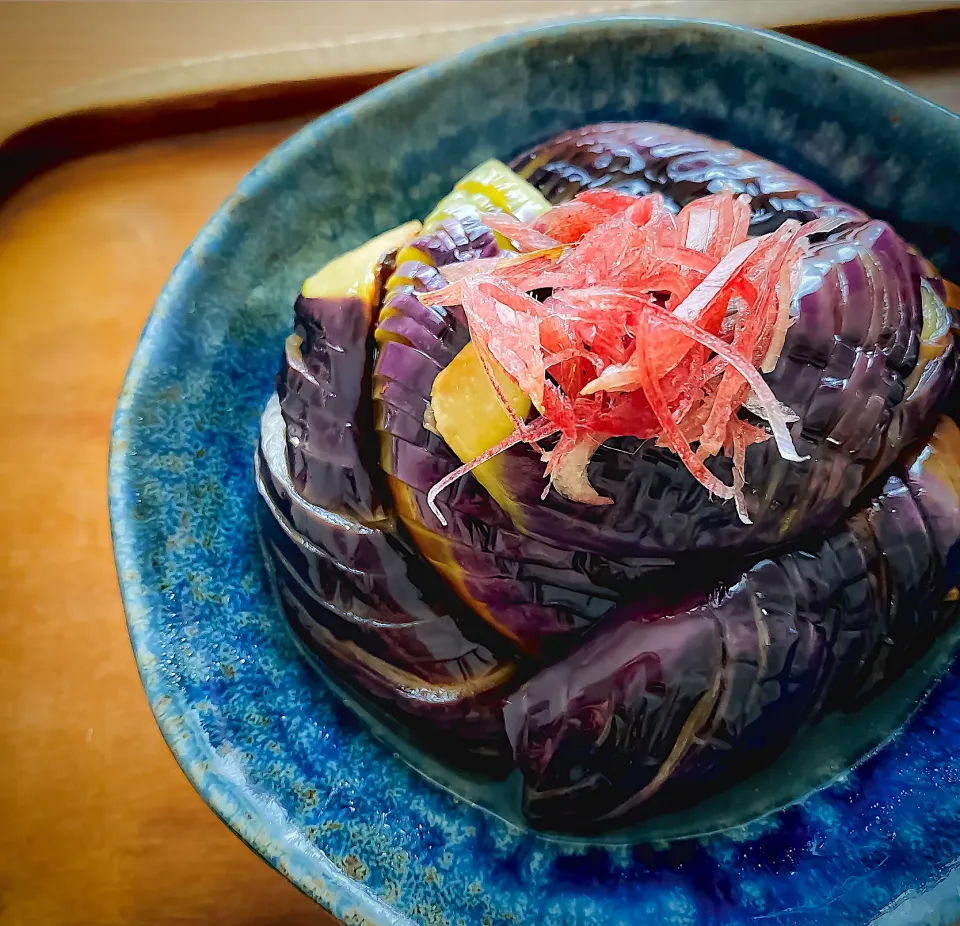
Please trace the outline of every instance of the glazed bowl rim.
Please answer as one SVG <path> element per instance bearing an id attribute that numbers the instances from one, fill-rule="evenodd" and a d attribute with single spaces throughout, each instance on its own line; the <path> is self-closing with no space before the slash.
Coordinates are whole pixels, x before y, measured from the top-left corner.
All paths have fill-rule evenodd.
<path id="1" fill-rule="evenodd" d="M 166 328 L 189 296 L 194 276 L 208 254 L 214 251 L 238 203 L 269 194 L 276 174 L 294 168 L 307 149 L 324 143 L 337 126 L 387 104 L 393 96 L 423 88 L 472 66 L 476 61 L 531 42 L 546 41 L 572 33 L 600 34 L 619 29 L 638 34 L 651 29 L 751 38 L 779 50 L 786 59 L 818 60 L 840 71 L 854 85 L 876 88 L 912 107 L 921 107 L 940 120 L 947 115 L 960 126 L 959 117 L 868 67 L 806 43 L 769 30 L 706 19 L 629 15 L 576 17 L 530 27 L 485 42 L 440 61 L 408 71 L 308 123 L 273 150 L 248 173 L 200 231 L 176 265 L 153 306 L 124 379 L 112 424 L 108 471 L 108 487 L 111 531 L 122 600 L 140 677 L 162 735 L 188 780 L 213 811 L 251 848 L 308 895 L 333 912 L 343 897 L 349 898 L 352 908 L 367 920 L 385 926 L 413 923 L 374 895 L 370 889 L 343 873 L 324 852 L 287 824 L 285 812 L 270 794 L 255 790 L 240 769 L 214 749 L 175 681 L 156 668 L 161 655 L 151 649 L 149 590 L 140 571 L 141 557 L 133 524 L 136 496 L 132 488 L 136 462 L 127 451 L 138 428 L 136 404 L 144 382 L 164 341 Z"/>

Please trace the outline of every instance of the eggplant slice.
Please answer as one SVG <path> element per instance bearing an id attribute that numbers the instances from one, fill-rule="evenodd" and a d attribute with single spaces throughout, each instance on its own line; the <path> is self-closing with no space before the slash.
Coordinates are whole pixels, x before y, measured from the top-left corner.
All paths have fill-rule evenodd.
<path id="1" fill-rule="evenodd" d="M 263 414 L 256 466 L 261 533 L 286 615 L 302 642 L 349 688 L 373 699 L 389 712 L 402 716 L 432 740 L 442 731 L 441 751 L 501 757 L 507 752 L 501 710 L 503 694 L 515 683 L 512 653 L 433 572 L 384 506 L 383 479 L 378 467 L 369 388 L 373 300 L 380 297 L 375 282 L 381 255 L 364 247 L 327 266 L 325 287 L 340 287 L 351 296 L 299 296 L 295 309 L 295 332 L 285 345 L 277 392 Z"/>
<path id="2" fill-rule="evenodd" d="M 416 295 L 442 287 L 445 281 L 435 267 L 490 254 L 493 235 L 470 215 L 444 220 L 434 232 L 411 243 L 410 251 L 421 258 L 403 260 L 387 283 L 376 336 L 382 345 L 375 364 L 373 381 L 374 419 L 381 443 L 380 465 L 387 478 L 395 508 L 423 555 L 469 605 L 508 640 L 529 654 L 542 657 L 562 648 L 562 639 L 593 624 L 628 594 L 635 598 L 659 577 L 669 560 L 655 557 L 611 557 L 524 535 L 473 475 L 466 476 L 445 493 L 441 505 L 448 523 L 442 526 L 430 510 L 425 497 L 433 485 L 461 463 L 445 442 L 424 423 L 435 378 L 470 340 L 466 322 L 460 308 L 424 307 Z"/>
<path id="3" fill-rule="evenodd" d="M 514 676 L 514 664 L 502 650 L 499 655 L 460 628 L 478 621 L 430 572 L 412 547 L 394 532 L 364 525 L 312 505 L 296 493 L 285 462 L 283 423 L 275 396 L 264 413 L 256 467 L 261 534 L 272 565 L 279 595 L 292 626 L 305 645 L 325 662 L 341 683 L 368 696 L 393 713 L 402 715 L 434 736 L 440 731 L 475 753 L 503 756 L 505 745 L 501 708 L 502 698 Z"/>
<path id="4" fill-rule="evenodd" d="M 751 234 L 768 234 L 790 217 L 806 223 L 824 215 L 859 222 L 866 219 L 865 214 L 783 167 L 719 140 L 665 124 L 637 122 L 595 124 L 562 134 L 517 156 L 509 165 L 553 204 L 565 203 L 583 190 L 596 188 L 615 189 L 639 196 L 657 192 L 664 196 L 669 207 L 677 211 L 690 202 L 707 194 L 723 191 L 750 195 L 752 211 Z"/>
<path id="5" fill-rule="evenodd" d="M 550 828 L 583 829 L 602 827 L 676 804 L 685 804 L 770 760 L 801 727 L 831 709 L 851 709 L 897 678 L 955 615 L 960 543 L 960 431 L 950 418 L 942 418 L 929 444 L 885 483 L 879 495 L 842 524 L 818 548 L 791 552 L 756 564 L 731 585 L 680 609 L 623 608 L 572 654 L 536 675 L 509 698 L 505 713 L 516 761 L 525 778 L 524 808 L 529 820 Z"/>

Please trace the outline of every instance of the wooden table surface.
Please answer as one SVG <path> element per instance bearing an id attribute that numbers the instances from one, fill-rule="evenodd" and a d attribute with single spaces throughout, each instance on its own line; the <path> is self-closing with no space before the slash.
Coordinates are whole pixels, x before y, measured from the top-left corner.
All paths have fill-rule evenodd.
<path id="1" fill-rule="evenodd" d="M 0 761 L 0 925 L 55 926 L 62 924 L 221 924 L 259 926 L 332 922 L 330 918 L 241 844 L 195 794 L 164 745 L 143 695 L 126 632 L 112 558 L 106 501 L 106 468 L 109 424 L 119 386 L 147 314 L 171 268 L 212 211 L 261 156 L 296 127 L 288 122 L 176 139 L 84 158 L 38 177 L 0 208 L 0 411 L 5 429 L 0 444 Z M 960 106 L 960 80 L 952 57 L 946 69 L 897 74 L 947 105 Z"/>
<path id="2" fill-rule="evenodd" d="M 88 158 L 57 169 L 31 183 L 0 210 L 0 459 L 0 649 L 0 919 L 3 926 L 58 926 L 62 924 L 231 924 L 235 926 L 332 922 L 330 917 L 249 851 L 207 808 L 185 779 L 161 738 L 140 685 L 127 635 L 113 563 L 106 500 L 107 435 L 118 390 L 147 313 L 175 262 L 211 213 L 250 167 L 295 127 L 287 123 L 155 144 Z"/>

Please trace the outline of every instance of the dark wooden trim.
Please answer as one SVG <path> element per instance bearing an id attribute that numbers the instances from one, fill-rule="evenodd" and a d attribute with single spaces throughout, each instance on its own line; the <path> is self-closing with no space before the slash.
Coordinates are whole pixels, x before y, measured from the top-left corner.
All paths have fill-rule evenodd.
<path id="1" fill-rule="evenodd" d="M 859 61 L 865 62 L 877 55 L 899 54 L 915 59 L 918 50 L 952 41 L 960 43 L 960 6 L 951 6 L 940 9 L 921 11 L 885 16 L 842 21 L 814 23 L 782 27 L 777 31 Z"/>
<path id="2" fill-rule="evenodd" d="M 77 112 L 43 121 L 16 133 L 0 145 L 0 203 L 31 178 L 58 165 L 76 158 L 132 144 L 259 123 L 313 117 L 345 103 L 398 73 L 398 72 L 292 82 L 147 102 L 140 104 Z"/>

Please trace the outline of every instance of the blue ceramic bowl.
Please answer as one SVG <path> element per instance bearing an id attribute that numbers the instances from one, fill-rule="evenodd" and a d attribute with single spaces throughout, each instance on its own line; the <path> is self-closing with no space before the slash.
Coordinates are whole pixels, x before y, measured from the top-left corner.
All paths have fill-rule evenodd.
<path id="1" fill-rule="evenodd" d="M 855 770 L 784 809 L 717 835 L 637 845 L 584 845 L 546 840 L 453 796 L 409 770 L 347 713 L 300 659 L 270 594 L 254 525 L 251 468 L 260 411 L 269 395 L 298 285 L 317 266 L 377 232 L 424 213 L 467 170 L 491 155 L 505 158 L 566 128 L 602 120 L 658 119 L 726 138 L 803 173 L 842 197 L 893 220 L 949 273 L 960 269 L 956 230 L 960 217 L 960 120 L 869 70 L 776 35 L 719 24 L 617 17 L 560 25 L 519 34 L 405 75 L 311 124 L 270 155 L 246 178 L 189 249 L 159 298 L 130 369 L 116 412 L 110 467 L 110 501 L 118 571 L 142 681 L 165 738 L 191 781 L 217 814 L 270 863 L 346 922 L 482 924 L 785 924 L 947 923 L 960 914 L 960 747 L 960 674 L 948 674 L 906 729 Z"/>

